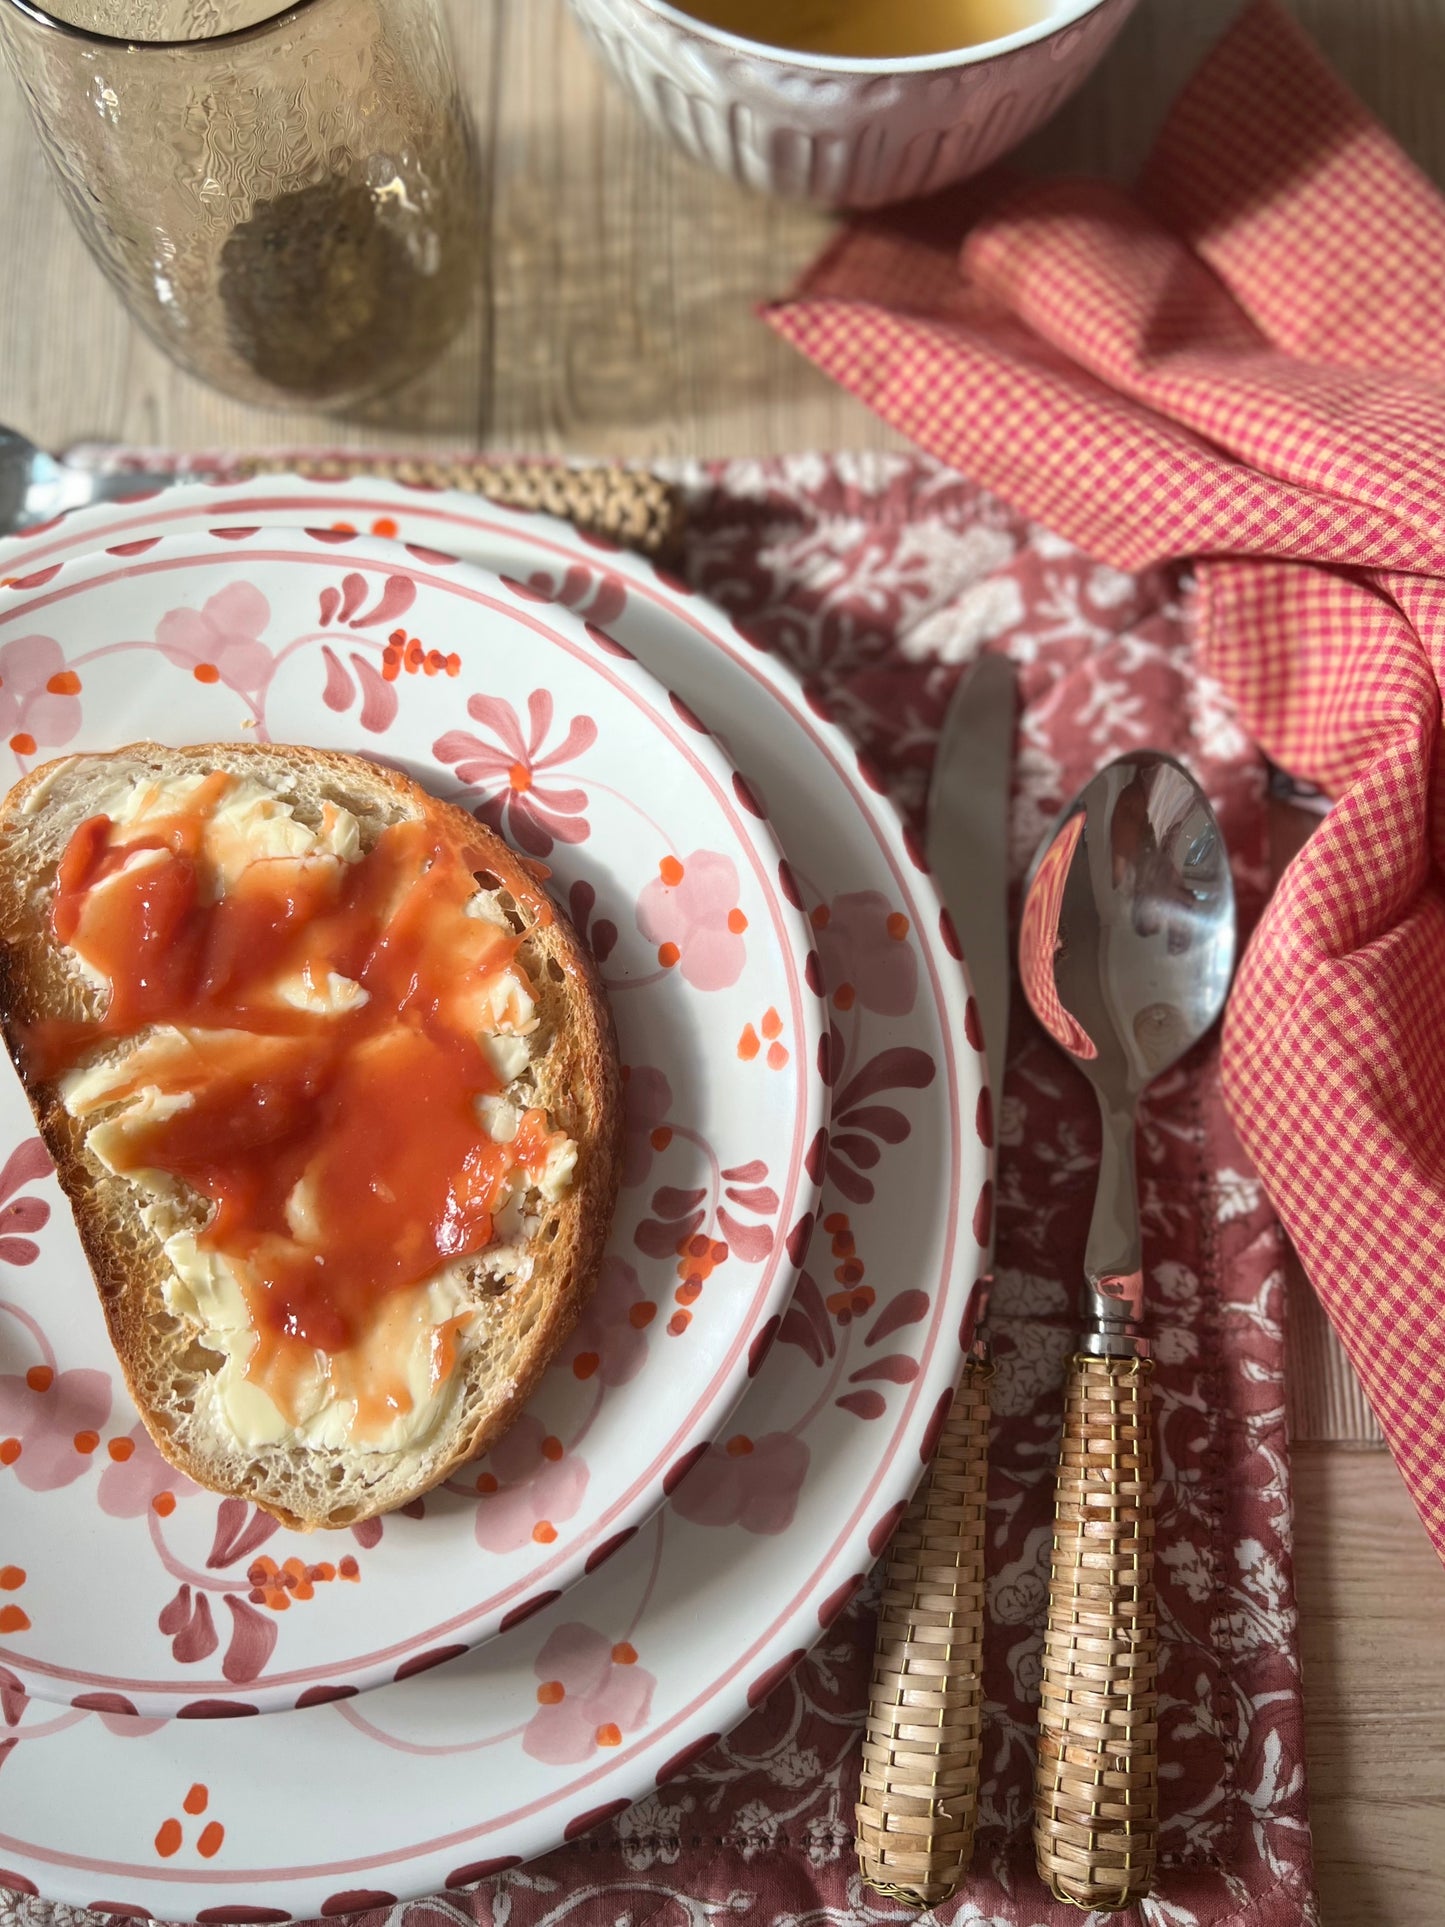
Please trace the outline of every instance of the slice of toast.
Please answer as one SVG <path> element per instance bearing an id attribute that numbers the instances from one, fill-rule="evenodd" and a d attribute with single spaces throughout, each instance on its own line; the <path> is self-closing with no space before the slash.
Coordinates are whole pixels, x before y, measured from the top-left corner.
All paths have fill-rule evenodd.
<path id="1" fill-rule="evenodd" d="M 594 965 L 573 929 L 508 847 L 459 807 L 440 803 L 403 775 L 348 754 L 288 746 L 216 744 L 178 750 L 143 742 L 111 754 L 67 757 L 27 775 L 0 805 L 0 1025 L 75 1216 L 118 1358 L 142 1419 L 164 1457 L 203 1486 L 256 1503 L 291 1527 L 344 1527 L 411 1501 L 496 1443 L 573 1327 L 594 1281 L 618 1188 L 622 1109 L 614 1029 Z M 124 1106 L 107 1100 L 106 1077 L 123 1086 L 117 1064 L 156 1035 L 86 1038 L 82 1029 L 63 1072 L 34 1068 L 36 1026 L 97 1022 L 109 1006 L 110 988 L 51 928 L 61 861 L 81 823 L 125 808 L 124 798 L 159 783 L 167 792 L 222 771 L 309 830 L 343 812 L 356 823 L 363 856 L 389 826 L 417 819 L 466 859 L 483 902 L 466 908 L 521 936 L 515 960 L 534 1007 L 525 1049 L 509 1058 L 502 1099 L 545 1120 L 577 1148 L 570 1180 L 543 1186 L 516 1175 L 508 1236 L 451 1263 L 439 1277 L 457 1348 L 451 1370 L 432 1386 L 428 1429 L 397 1444 L 360 1441 L 345 1431 L 359 1407 L 331 1406 L 272 1437 L 234 1420 L 231 1392 L 246 1360 L 231 1355 L 214 1302 L 191 1291 L 180 1254 L 193 1254 L 215 1214 L 209 1198 L 170 1179 L 159 1191 L 100 1157 L 104 1127 Z"/>

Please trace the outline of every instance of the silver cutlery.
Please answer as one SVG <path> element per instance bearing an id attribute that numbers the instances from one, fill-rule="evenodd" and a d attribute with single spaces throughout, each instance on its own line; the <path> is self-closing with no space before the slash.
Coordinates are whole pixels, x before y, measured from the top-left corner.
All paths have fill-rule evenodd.
<path id="1" fill-rule="evenodd" d="M 1189 772 L 1167 755 L 1143 751 L 1111 762 L 1082 790 L 1044 841 L 1030 874 L 1021 921 L 1019 974 L 1034 1015 L 1094 1086 L 1104 1130 L 1095 1204 L 1085 1252 L 1090 1322 L 1068 1372 L 1042 1682 L 1034 1837 L 1039 1870 L 1057 1898 L 1103 1912 L 1131 1906 L 1150 1890 L 1157 1835 L 1157 1631 L 1153 1574 L 1153 1448 L 1148 1344 L 1143 1331 L 1143 1269 L 1135 1155 L 1136 1109 L 1143 1090 L 1207 1032 L 1222 1011 L 1235 957 L 1235 906 L 1226 850 L 1210 806 Z"/>
<path id="2" fill-rule="evenodd" d="M 972 1854 L 980 1765 L 984 1593 L 984 1523 L 992 1366 L 981 1333 L 965 1363 L 932 1466 L 895 1535 L 884 1582 L 857 1809 L 857 1845 L 863 1877 L 876 1891 L 916 1906 L 937 1905 L 956 1891 Z M 974 664 L 954 693 L 941 735 L 929 794 L 927 856 L 969 964 L 982 1031 L 990 1093 L 997 1105 L 1004 1066 L 1010 981 L 1007 900 L 1007 823 L 1016 706 L 1014 671 L 1006 658 L 989 654 Z M 992 1263 L 992 1233 L 976 1292 L 976 1335 L 985 1313 Z"/>
<path id="3" fill-rule="evenodd" d="M 72 510 L 104 502 L 127 500 L 151 494 L 170 483 L 171 476 L 152 473 L 104 473 L 82 468 L 53 457 L 17 431 L 0 424 L 0 537 L 22 534 Z"/>

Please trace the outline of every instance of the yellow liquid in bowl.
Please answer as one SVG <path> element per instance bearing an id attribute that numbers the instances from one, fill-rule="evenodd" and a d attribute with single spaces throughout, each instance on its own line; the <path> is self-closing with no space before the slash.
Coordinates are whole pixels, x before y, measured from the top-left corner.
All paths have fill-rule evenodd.
<path id="1" fill-rule="evenodd" d="M 1047 17 L 1051 0 L 689 0 L 674 0 L 698 20 L 749 39 L 787 49 L 839 57 L 888 59 L 951 52 L 1014 33 Z"/>

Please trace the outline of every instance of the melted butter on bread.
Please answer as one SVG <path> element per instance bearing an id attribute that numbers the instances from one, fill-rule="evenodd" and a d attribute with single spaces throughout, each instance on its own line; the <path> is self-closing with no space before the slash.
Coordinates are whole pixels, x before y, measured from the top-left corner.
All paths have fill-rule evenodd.
<path id="1" fill-rule="evenodd" d="M 212 1424 L 246 1448 L 289 1444 L 391 1453 L 416 1449 L 446 1422 L 459 1364 L 490 1316 L 486 1280 L 525 1278 L 533 1261 L 527 1248 L 544 1202 L 557 1202 L 573 1181 L 578 1146 L 546 1119 L 540 1133 L 529 1075 L 538 1010 L 524 972 L 514 965 L 448 988 L 499 1087 L 474 1103 L 478 1137 L 510 1147 L 531 1118 L 529 1150 L 492 1202 L 492 1239 L 484 1248 L 438 1264 L 417 1282 L 381 1292 L 347 1344 L 327 1349 L 261 1329 L 256 1270 L 272 1259 L 295 1267 L 297 1251 L 324 1265 L 328 1252 L 317 1159 L 289 1188 L 283 1218 L 258 1244 L 252 1262 L 207 1240 L 196 1193 L 172 1174 L 136 1160 L 158 1125 L 180 1126 L 215 1062 L 243 1060 L 261 1081 L 285 1059 L 287 1038 L 163 1023 L 113 1041 L 102 1061 L 84 1063 L 58 1081 L 65 1109 L 88 1125 L 87 1143 L 98 1162 L 145 1193 L 144 1220 L 162 1243 L 173 1274 L 163 1289 L 168 1309 L 195 1327 L 197 1342 L 219 1361 L 197 1387 Z M 196 859 L 201 901 L 213 902 L 242 889 L 256 865 L 341 869 L 363 861 L 362 829 L 353 813 L 327 801 L 314 824 L 300 820 L 286 799 L 249 778 L 233 776 L 219 790 L 206 771 L 118 787 L 99 804 L 122 848 L 151 829 L 193 815 L 199 823 Z M 369 1004 L 371 992 L 320 953 L 248 988 L 248 999 L 319 1023 L 342 1023 Z M 512 926 L 495 893 L 477 889 L 464 914 L 511 936 Z M 93 886 L 96 896 L 113 889 L 138 866 L 167 860 L 165 850 L 139 848 Z"/>

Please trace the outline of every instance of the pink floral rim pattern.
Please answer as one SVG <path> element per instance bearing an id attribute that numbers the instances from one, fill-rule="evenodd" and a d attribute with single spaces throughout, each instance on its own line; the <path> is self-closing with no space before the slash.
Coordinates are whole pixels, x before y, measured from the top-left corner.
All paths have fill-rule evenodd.
<path id="1" fill-rule="evenodd" d="M 314 1702 L 438 1664 L 558 1592 L 662 1500 L 669 1471 L 717 1425 L 746 1382 L 752 1348 L 796 1276 L 797 1225 L 812 1217 L 825 1098 L 818 1068 L 817 960 L 755 795 L 713 748 L 697 718 L 651 683 L 607 632 L 415 547 L 409 557 L 325 528 L 283 549 L 232 526 L 199 546 L 127 541 L 116 564 L 47 565 L 9 578 L 0 624 L 13 635 L 0 652 L 21 721 L 8 746 L 20 765 L 76 740 L 87 700 L 112 730 L 125 706 L 103 672 L 161 658 L 184 673 L 177 699 L 161 670 L 154 700 L 170 702 L 167 727 L 214 734 L 183 706 L 184 693 L 241 704 L 254 739 L 274 726 L 315 741 L 324 715 L 439 775 L 456 764 L 460 799 L 488 821 L 504 806 L 533 856 L 589 841 L 588 810 L 663 854 L 635 872 L 632 937 L 597 912 L 597 886 L 577 876 L 570 905 L 613 978 L 624 1036 L 664 1057 L 627 1066 L 656 1112 L 647 1148 L 692 1185 L 660 1184 L 650 1202 L 663 1218 L 624 1211 L 601 1291 L 524 1422 L 493 1456 L 396 1518 L 354 1526 L 339 1548 L 294 1536 L 237 1499 L 217 1501 L 171 1471 L 102 1368 L 60 1369 L 44 1294 L 8 1311 L 35 1360 L 0 1380 L 0 1473 L 27 1495 L 74 1494 L 57 1542 L 83 1559 L 145 1547 L 162 1593 L 149 1606 L 159 1651 L 116 1648 L 171 1667 L 155 1674 L 84 1658 L 85 1621 L 57 1610 L 70 1566 L 52 1557 L 59 1524 L 54 1504 L 31 1520 L 42 1541 L 10 1551 L 27 1590 L 0 1609 L 0 1661 L 45 1696 L 149 1715 L 227 1702 L 237 1711 Z M 555 673 L 563 690 L 612 694 L 610 751 L 592 714 L 574 714 L 549 751 L 556 706 L 551 688 L 532 688 L 524 709 L 474 683 L 518 629 L 529 639 L 523 683 Z M 113 633 L 127 592 L 163 608 L 150 643 Z M 142 1555 L 126 1555 L 107 1618 L 140 1611 Z M 701 1045 L 709 1083 L 667 1067 L 682 1035 L 724 1034 Z M 731 1048 L 754 1012 L 771 1039 L 764 1065 Z M 670 1344 L 690 1353 L 692 1382 L 659 1399 Z M 86 1523 L 89 1489 L 103 1516 L 135 1527 L 96 1538 Z M 88 644 L 67 649 L 33 625 L 68 623 Z M 460 706 L 491 738 L 434 725 Z M 619 1409 L 638 1397 L 663 1424 L 649 1433 Z M 423 644 L 447 618 L 461 638 L 457 651 Z M 650 783 L 625 771 L 640 753 L 658 766 Z M 610 892 L 627 887 L 621 873 L 592 865 Z M 549 788 L 558 768 L 587 787 Z M 37 1229 L 39 1199 L 15 1207 Z M 274 611 L 261 583 L 291 596 Z M 702 826 L 720 847 L 693 847 Z"/>

